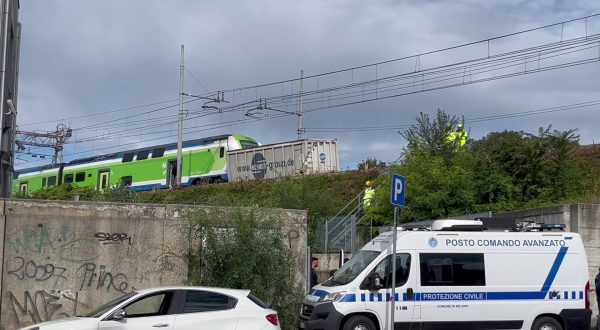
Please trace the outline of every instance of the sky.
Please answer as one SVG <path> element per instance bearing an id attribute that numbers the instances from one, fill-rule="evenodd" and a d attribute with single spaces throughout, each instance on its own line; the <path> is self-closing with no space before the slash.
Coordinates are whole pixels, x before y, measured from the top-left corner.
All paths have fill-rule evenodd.
<path id="1" fill-rule="evenodd" d="M 297 140 L 300 80 L 300 71 L 304 71 L 303 117 L 304 139 L 338 139 L 342 169 L 355 169 L 358 163 L 370 156 L 386 162 L 397 160 L 405 144 L 397 130 L 413 123 L 420 112 L 434 115 L 438 109 L 465 119 L 471 137 L 478 139 L 494 131 L 513 130 L 534 133 L 549 125 L 558 130 L 578 129 L 582 144 L 598 143 L 600 136 L 596 127 L 600 120 L 600 105 L 483 121 L 469 121 L 470 119 L 545 109 L 600 100 L 600 41 L 594 39 L 600 32 L 600 16 L 442 52 L 413 57 L 417 55 L 600 13 L 599 0 L 546 1 L 490 0 L 421 1 L 277 0 L 248 1 L 146 0 L 20 0 L 20 18 L 22 24 L 18 107 L 20 131 L 53 131 L 60 122 L 74 130 L 63 154 L 66 160 L 176 141 L 181 48 L 184 44 L 184 93 L 214 98 L 215 91 L 224 91 L 224 103 L 212 103 L 193 97 L 186 97 L 185 140 L 230 133 L 244 134 L 266 144 Z M 536 59 L 508 69 L 479 74 L 482 80 L 511 72 L 510 77 L 428 91 L 424 83 L 428 70 L 454 64 L 464 80 L 476 66 L 472 60 L 579 38 L 590 38 L 585 49 L 560 56 Z M 416 71 L 411 89 L 385 92 L 386 82 L 367 85 L 361 83 Z M 32 149 L 18 157 L 17 168 L 49 164 L 51 149 Z M 584 64 L 537 72 L 535 68 L 544 68 L 591 58 Z M 338 100 L 323 88 L 341 88 Z M 262 98 L 267 99 L 268 110 L 255 109 Z M 344 70 L 401 58 L 405 60 L 348 70 Z M 275 83 L 261 88 L 244 87 Z M 342 70 L 335 74 L 322 74 Z"/>

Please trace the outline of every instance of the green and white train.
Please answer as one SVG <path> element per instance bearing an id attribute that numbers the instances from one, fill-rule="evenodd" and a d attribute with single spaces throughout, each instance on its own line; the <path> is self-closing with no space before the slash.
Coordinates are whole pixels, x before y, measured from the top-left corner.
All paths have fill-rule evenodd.
<path id="1" fill-rule="evenodd" d="M 94 187 L 101 191 L 121 184 L 129 187 L 133 191 L 146 191 L 170 188 L 176 174 L 177 156 L 177 143 L 171 143 L 115 153 L 74 160 L 65 164 L 50 165 L 18 170 L 13 181 L 13 195 L 23 195 L 62 184 L 71 184 L 81 187 Z M 228 181 L 227 170 L 227 151 L 252 148 L 260 145 L 257 141 L 249 137 L 240 135 L 223 135 L 183 142 L 182 181 L 182 187 L 204 183 L 215 183 Z"/>

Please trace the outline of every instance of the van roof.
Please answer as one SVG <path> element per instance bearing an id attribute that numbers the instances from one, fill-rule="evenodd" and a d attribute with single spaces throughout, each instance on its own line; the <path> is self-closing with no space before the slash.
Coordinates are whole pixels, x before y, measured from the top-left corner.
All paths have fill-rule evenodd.
<path id="1" fill-rule="evenodd" d="M 574 247 L 571 251 L 583 249 L 580 236 L 576 233 L 561 231 L 530 231 L 526 230 L 520 231 L 466 231 L 444 230 L 428 230 L 398 227 L 397 238 L 397 249 L 417 249 L 436 250 L 447 249 L 468 251 L 468 250 L 492 248 L 498 251 L 508 249 L 514 252 L 519 251 L 534 251 L 568 245 Z M 374 238 L 361 249 L 375 251 L 391 250 L 393 231 L 387 231 Z M 453 243 L 457 242 L 461 245 L 447 245 L 448 242 Z"/>

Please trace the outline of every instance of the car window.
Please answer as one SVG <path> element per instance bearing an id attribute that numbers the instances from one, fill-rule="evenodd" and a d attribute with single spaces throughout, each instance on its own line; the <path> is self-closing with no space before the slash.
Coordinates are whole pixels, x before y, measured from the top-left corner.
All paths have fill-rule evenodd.
<path id="1" fill-rule="evenodd" d="M 260 307 L 264 309 L 268 309 L 271 307 L 257 297 L 250 293 L 247 297 L 253 302 Z"/>
<path id="2" fill-rule="evenodd" d="M 96 318 L 101 316 L 116 306 L 137 294 L 135 291 L 130 293 L 126 294 L 106 303 L 93 311 L 84 316 L 89 317 Z"/>
<path id="3" fill-rule="evenodd" d="M 125 307 L 125 311 L 128 318 L 163 315 L 167 315 L 168 311 L 173 294 L 172 292 L 163 292 L 154 294 L 142 298 L 133 302 Z"/>
<path id="4" fill-rule="evenodd" d="M 190 313 L 225 310 L 234 308 L 237 302 L 235 298 L 225 295 L 217 293 L 202 291 L 190 291 L 192 290 L 186 292 L 186 296 L 183 313 Z"/>

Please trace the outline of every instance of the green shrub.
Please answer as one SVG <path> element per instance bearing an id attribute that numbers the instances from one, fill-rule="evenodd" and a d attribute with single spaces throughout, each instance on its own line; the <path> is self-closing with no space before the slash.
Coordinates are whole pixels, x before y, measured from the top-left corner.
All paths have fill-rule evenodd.
<path id="1" fill-rule="evenodd" d="M 281 220 L 264 215 L 264 210 L 259 216 L 258 209 L 240 209 L 228 214 L 218 214 L 199 211 L 187 215 L 187 224 L 185 228 L 190 246 L 188 253 L 188 284 L 193 285 L 248 289 L 278 312 L 282 329 L 297 329 L 296 323 L 298 312 L 303 296 L 303 290 L 295 284 L 297 269 L 294 256 L 288 247 L 283 233 Z"/>

